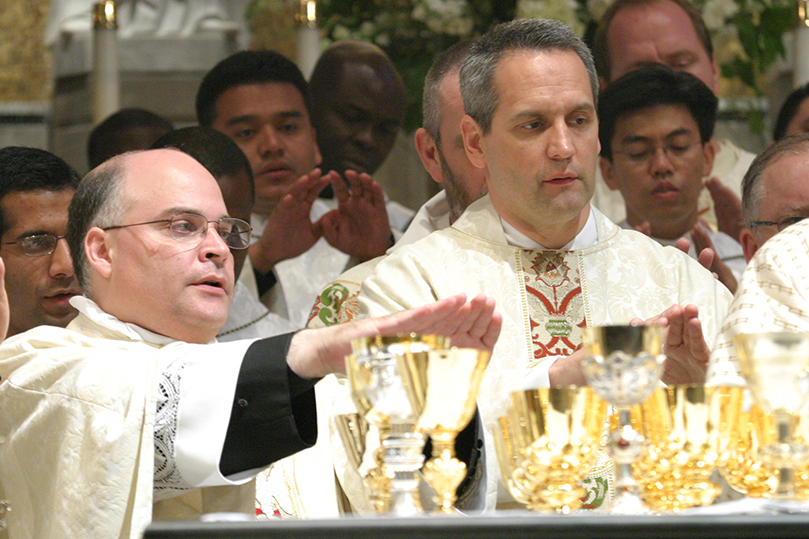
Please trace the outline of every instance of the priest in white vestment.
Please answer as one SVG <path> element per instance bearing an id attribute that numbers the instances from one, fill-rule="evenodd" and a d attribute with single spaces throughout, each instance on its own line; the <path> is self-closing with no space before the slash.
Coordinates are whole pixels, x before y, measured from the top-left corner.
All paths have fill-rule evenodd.
<path id="1" fill-rule="evenodd" d="M 590 205 L 599 146 L 594 98 L 598 85 L 589 51 L 564 25 L 544 20 L 518 20 L 490 30 L 491 41 L 484 36 L 475 46 L 461 69 L 461 85 L 466 113 L 462 125 L 466 150 L 471 162 L 487 172 L 489 195 L 472 204 L 456 223 L 388 256 L 363 283 L 359 299 L 360 316 L 375 316 L 463 291 L 496 296 L 504 318 L 503 331 L 483 380 L 478 403 L 485 426 L 491 431 L 508 406 L 508 395 L 530 375 L 538 386 L 584 384 L 580 368 L 582 327 L 630 323 L 634 318 L 669 323 L 665 381 L 671 383 L 702 382 L 709 354 L 706 338 L 712 341 L 731 296 L 698 262 L 676 249 L 664 247 L 638 232 L 621 230 Z M 499 473 L 490 459 L 489 476 L 493 507 Z M 493 455 L 491 439 L 486 446 Z"/>
<path id="2" fill-rule="evenodd" d="M 800 134 L 781 139 L 756 158 L 744 180 L 745 242 L 745 255 L 751 257 L 713 350 L 708 375 L 708 383 L 712 385 L 744 385 L 733 338 L 739 334 L 783 331 L 800 332 L 809 331 L 809 288 L 807 281 L 809 262 L 809 207 L 807 203 L 806 171 L 809 164 L 809 134 Z"/>
<path id="3" fill-rule="evenodd" d="M 464 296 L 384 319 L 285 335 L 270 339 L 215 343 L 214 336 L 226 318 L 234 283 L 232 248 L 243 249 L 249 245 L 249 225 L 228 215 L 216 182 L 198 162 L 176 150 L 153 150 L 122 155 L 91 172 L 80 185 L 71 207 L 68 234 L 77 275 L 88 297 L 73 300 L 80 314 L 67 328 L 36 328 L 5 341 L 0 349 L 0 487 L 12 508 L 7 524 L 10 538 L 138 537 L 152 518 L 192 518 L 206 512 L 243 511 L 254 514 L 253 477 L 263 466 L 315 442 L 316 422 L 312 387 L 316 378 L 344 369 L 343 358 L 353 337 L 431 329 L 471 346 L 492 348 L 499 332 L 499 316 L 494 311 L 494 301 L 481 296 L 466 304 Z"/>

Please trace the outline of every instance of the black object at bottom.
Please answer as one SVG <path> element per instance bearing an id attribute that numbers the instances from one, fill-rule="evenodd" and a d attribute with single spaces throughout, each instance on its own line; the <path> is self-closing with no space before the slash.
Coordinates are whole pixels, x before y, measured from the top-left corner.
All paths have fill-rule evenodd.
<path id="1" fill-rule="evenodd" d="M 775 515 L 726 515 L 620 516 L 575 514 L 566 516 L 510 516 L 394 518 L 375 517 L 326 520 L 287 520 L 235 523 L 167 522 L 151 524 L 143 539 L 211 539 L 227 537 L 233 539 L 510 539 L 534 538 L 541 539 L 631 539 L 635 538 L 666 539 L 806 539 L 809 535 L 809 514 Z"/>

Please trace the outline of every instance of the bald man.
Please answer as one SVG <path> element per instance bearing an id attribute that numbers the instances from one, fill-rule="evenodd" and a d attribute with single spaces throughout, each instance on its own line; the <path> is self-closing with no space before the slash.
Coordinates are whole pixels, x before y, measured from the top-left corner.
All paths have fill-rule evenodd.
<path id="1" fill-rule="evenodd" d="M 125 154 L 107 162 L 84 177 L 70 206 L 67 235 L 78 279 L 87 295 L 72 300 L 80 315 L 66 328 L 37 328 L 6 340 L 0 348 L 0 402 L 4 411 L 0 427 L 0 487 L 14 508 L 7 522 L 15 537 L 138 537 L 151 519 L 196 518 L 200 513 L 230 511 L 254 512 L 253 474 L 274 461 L 312 444 L 316 436 L 313 384 L 318 377 L 344 370 L 343 358 L 350 350 L 350 339 L 366 335 L 429 331 L 452 336 L 458 345 L 492 348 L 499 332 L 499 315 L 493 314 L 494 302 L 482 296 L 466 303 L 462 296 L 391 317 L 257 340 L 217 343 L 214 338 L 227 317 L 234 287 L 233 250 L 249 246 L 250 225 L 228 215 L 217 181 L 198 161 L 178 150 L 163 149 Z"/>

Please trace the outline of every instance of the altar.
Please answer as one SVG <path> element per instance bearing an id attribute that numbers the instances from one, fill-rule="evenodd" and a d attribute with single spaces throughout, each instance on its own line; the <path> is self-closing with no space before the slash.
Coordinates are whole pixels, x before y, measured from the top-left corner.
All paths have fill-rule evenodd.
<path id="1" fill-rule="evenodd" d="M 643 538 L 666 539 L 804 539 L 809 531 L 809 513 L 770 515 L 763 514 L 705 515 L 627 516 L 595 515 L 578 514 L 559 516 L 508 513 L 502 516 L 394 518 L 348 518 L 333 520 L 275 520 L 259 522 L 172 522 L 154 523 L 147 528 L 143 539 L 210 539 L 227 537 L 233 539 L 456 539 L 515 539 L 519 538 L 566 539 L 596 538 L 601 539 L 628 539 Z"/>

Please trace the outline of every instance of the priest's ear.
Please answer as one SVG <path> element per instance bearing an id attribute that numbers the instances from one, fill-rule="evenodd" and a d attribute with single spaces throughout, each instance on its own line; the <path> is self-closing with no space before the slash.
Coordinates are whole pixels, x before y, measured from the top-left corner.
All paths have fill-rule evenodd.
<path id="1" fill-rule="evenodd" d="M 107 232 L 97 227 L 91 227 L 85 238 L 84 244 L 85 254 L 88 262 L 88 266 L 105 278 L 109 278 L 111 273 L 112 259 L 112 250 L 109 243 L 111 237 Z"/>
<path id="2" fill-rule="evenodd" d="M 417 129 L 415 136 L 415 144 L 417 152 L 422 162 L 424 167 L 436 183 L 443 183 L 444 179 L 439 153 L 438 143 L 430 133 L 424 127 Z"/>
<path id="3" fill-rule="evenodd" d="M 461 128 L 466 154 L 470 161 L 475 167 L 483 169 L 487 166 L 485 155 L 482 145 L 483 131 L 479 124 L 469 115 L 464 115 L 461 122 Z"/>
<path id="4" fill-rule="evenodd" d="M 599 163 L 603 178 L 606 184 L 611 190 L 615 191 L 619 190 L 619 186 L 615 178 L 613 167 L 611 161 L 604 157 L 599 157 Z"/>

